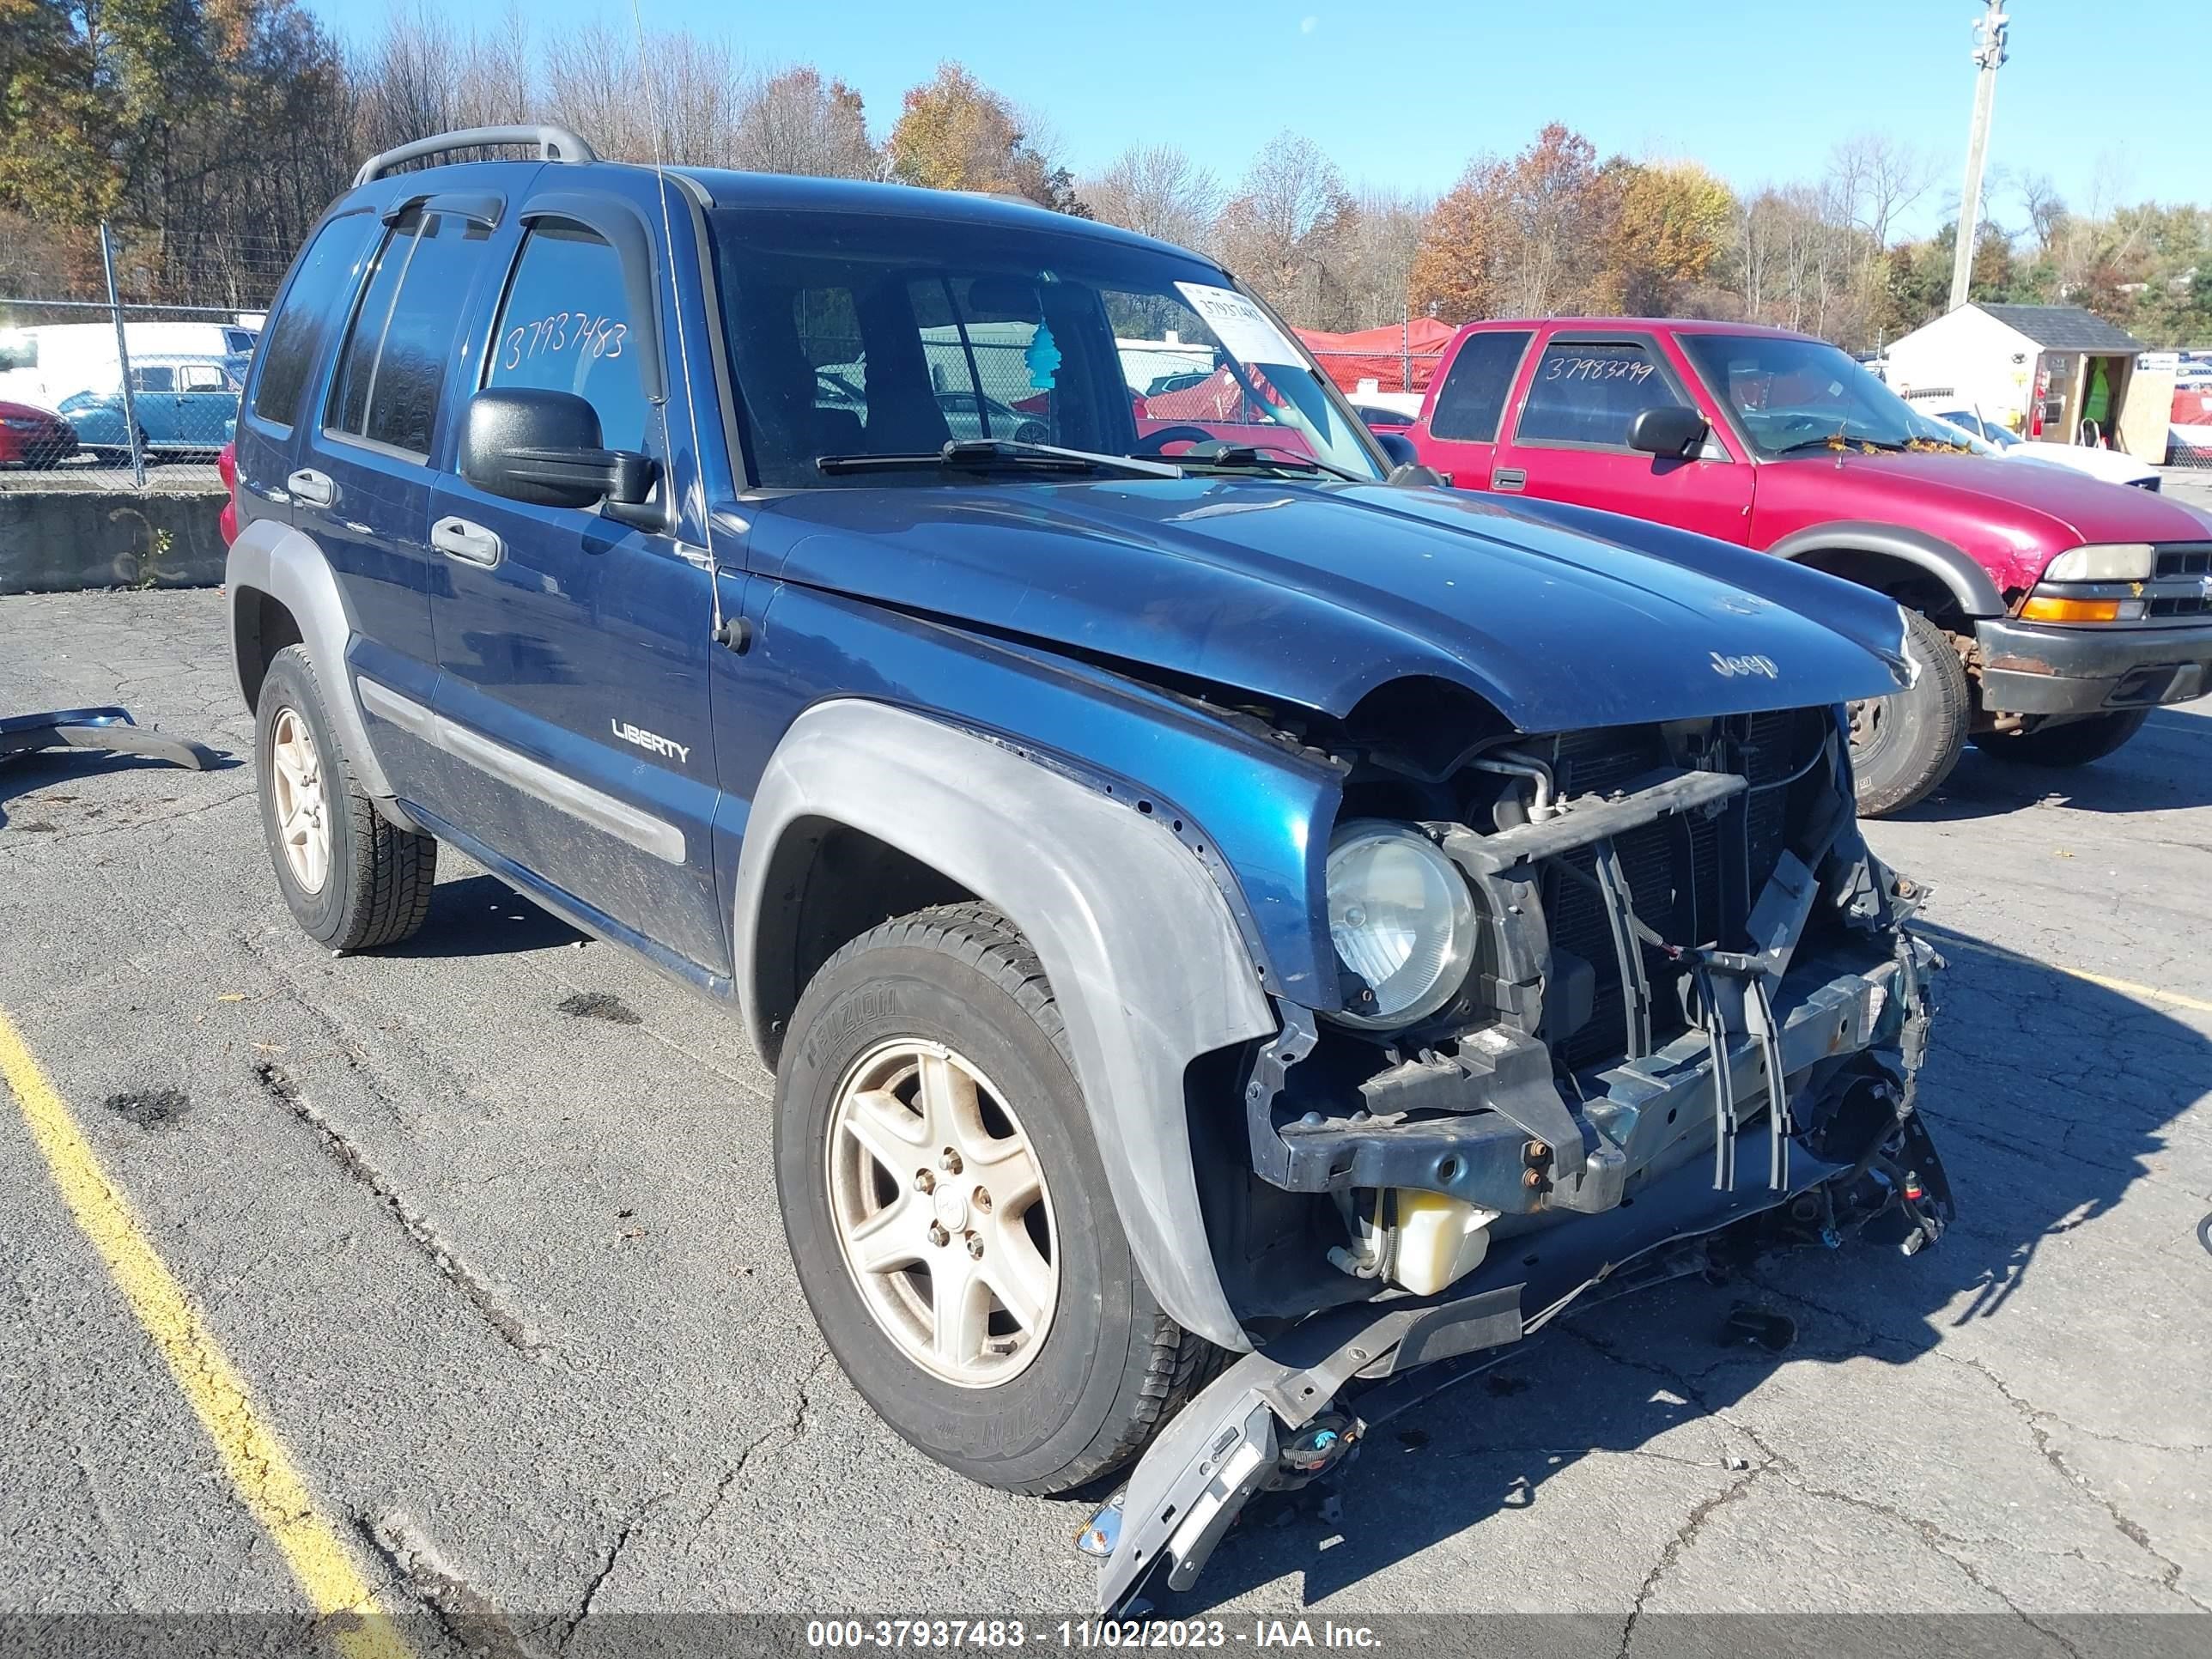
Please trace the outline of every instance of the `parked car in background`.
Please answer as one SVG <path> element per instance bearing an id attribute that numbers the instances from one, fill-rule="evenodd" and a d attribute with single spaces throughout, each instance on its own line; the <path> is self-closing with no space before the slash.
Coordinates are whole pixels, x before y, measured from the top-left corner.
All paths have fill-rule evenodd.
<path id="1" fill-rule="evenodd" d="M 1205 256 L 1007 199 L 836 180 L 603 164 L 574 132 L 507 128 L 428 140 L 372 160 L 309 237 L 255 362 L 238 438 L 227 600 L 274 889 L 310 939 L 346 953 L 404 940 L 426 919 L 441 844 L 731 1010 L 775 1072 L 773 1128 L 733 1097 L 726 1133 L 773 1172 L 797 1276 L 828 1347 L 876 1412 L 931 1458 L 978 1481 L 1034 1494 L 1083 1487 L 1153 1444 L 1102 1577 L 1101 1603 L 1120 1613 L 1157 1566 L 1182 1585 L 1251 1491 L 1316 1474 L 1357 1437 L 1324 1413 L 1347 1383 L 1517 1340 L 1589 1290 L 1674 1275 L 1694 1239 L 1741 1224 L 1762 1241 L 1933 1243 L 1951 1213 L 1940 1162 L 1913 1101 L 1935 953 L 1905 929 L 1918 894 L 1869 851 L 1853 819 L 1841 703 L 1894 690 L 1908 673 L 1896 605 L 1807 569 L 1618 519 L 1571 530 L 1543 512 L 1410 484 L 1280 321 Z M 1266 444 L 1139 415 L 1118 356 L 1117 317 L 1216 349 Z M 945 393 L 983 398 L 988 372 L 1050 441 L 958 438 Z M 561 158 L 391 170 L 489 141 Z M 814 366 L 866 362 L 830 403 Z M 962 342 L 990 328 L 995 370 Z"/>
<path id="2" fill-rule="evenodd" d="M 58 410 L 64 401 L 81 393 L 118 393 L 121 384 L 121 357 L 113 322 L 42 325 L 0 329 L 0 396 Z M 248 356 L 258 338 L 258 325 L 233 321 L 131 320 L 125 324 L 125 342 L 134 366 L 167 362 L 178 357 L 221 358 Z"/>
<path id="3" fill-rule="evenodd" d="M 1761 550 L 1886 592 L 1909 610 L 1916 683 L 1899 696 L 1854 706 L 1852 732 L 1861 810 L 1878 815 L 1909 807 L 1942 781 L 1968 740 L 2002 758 L 2063 767 L 2095 760 L 2129 740 L 2154 707 L 2199 696 L 2212 684 L 2212 520 L 2147 490 L 2121 488 L 2055 466 L 2027 466 L 1972 454 L 1841 349 L 1804 335 L 1729 323 L 1594 318 L 1469 324 L 1454 340 L 1410 437 L 1419 457 L 1460 487 L 1560 504 L 1561 522 L 1589 528 L 1583 507 L 1644 518 Z"/>
<path id="4" fill-rule="evenodd" d="M 1914 398 L 1911 405 L 1923 415 L 1956 428 L 1975 452 L 2000 459 L 2063 467 L 2107 482 L 2158 492 L 2162 484 L 2156 469 L 2122 452 L 2087 446 L 2025 440 L 1974 406 L 1948 404 L 1942 400 Z"/>
<path id="5" fill-rule="evenodd" d="M 137 417 L 143 453 L 156 458 L 211 456 L 234 438 L 241 390 L 249 360 L 241 355 L 215 358 L 180 358 L 133 365 L 131 410 Z M 124 398 L 119 392 L 104 394 L 82 393 L 64 400 L 61 408 L 82 447 L 106 465 L 127 459 L 131 450 Z"/>
<path id="6" fill-rule="evenodd" d="M 1423 399 L 1419 392 L 1402 393 L 1362 392 L 1347 395 L 1355 412 L 1371 431 L 1403 431 L 1418 418 Z"/>
<path id="7" fill-rule="evenodd" d="M 68 421 L 54 411 L 14 401 L 0 401 L 0 465 L 36 469 L 52 466 L 78 453 L 77 434 Z"/>

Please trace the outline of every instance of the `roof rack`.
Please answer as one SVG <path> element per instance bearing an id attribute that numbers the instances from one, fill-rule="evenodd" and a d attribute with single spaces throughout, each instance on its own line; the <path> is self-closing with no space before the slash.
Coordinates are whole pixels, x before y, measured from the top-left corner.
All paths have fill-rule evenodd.
<path id="1" fill-rule="evenodd" d="M 353 182 L 356 188 L 380 177 L 408 161 L 466 149 L 503 145 L 533 146 L 543 160 L 572 163 L 596 161 L 599 157 L 588 142 L 569 129 L 551 124 L 471 128 L 447 132 L 406 143 L 375 155 L 362 164 Z"/>

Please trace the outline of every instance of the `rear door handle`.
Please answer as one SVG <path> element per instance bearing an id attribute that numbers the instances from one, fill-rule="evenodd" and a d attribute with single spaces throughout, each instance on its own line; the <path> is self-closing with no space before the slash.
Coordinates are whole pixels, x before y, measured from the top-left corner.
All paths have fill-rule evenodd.
<path id="1" fill-rule="evenodd" d="M 302 469 L 290 473 L 286 481 L 288 490 L 295 499 L 313 506 L 328 507 L 337 500 L 337 487 L 328 476 L 311 469 Z"/>
<path id="2" fill-rule="evenodd" d="M 487 568 L 497 566 L 503 557 L 503 544 L 496 532 L 454 515 L 441 519 L 433 526 L 430 534 L 431 545 L 448 556 Z"/>
<path id="3" fill-rule="evenodd" d="M 1491 475 L 1490 486 L 1493 490 L 1518 491 L 1524 489 L 1527 477 L 1524 468 L 1494 468 Z"/>

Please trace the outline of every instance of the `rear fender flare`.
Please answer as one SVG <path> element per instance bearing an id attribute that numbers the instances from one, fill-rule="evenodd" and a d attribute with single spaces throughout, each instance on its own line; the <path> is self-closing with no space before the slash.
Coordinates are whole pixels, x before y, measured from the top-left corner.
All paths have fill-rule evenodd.
<path id="1" fill-rule="evenodd" d="M 1960 547 L 1928 532 L 1906 526 L 1876 522 L 1838 521 L 1812 526 L 1782 538 L 1765 550 L 1793 562 L 1826 553 L 1869 553 L 1911 564 L 1941 584 L 1968 619 L 2006 615 L 2008 605 L 1988 571 Z"/>
<path id="2" fill-rule="evenodd" d="M 258 518 L 245 526 L 228 551 L 225 576 L 233 641 L 244 639 L 242 608 L 258 604 L 257 594 L 266 594 L 289 611 L 326 690 L 326 713 L 356 780 L 386 816 L 402 828 L 414 830 L 392 803 L 393 790 L 371 744 L 347 662 L 347 651 L 355 630 L 335 574 L 317 543 L 296 527 L 275 518 Z M 242 698 L 253 706 L 244 662 L 234 653 L 234 665 Z"/>
<path id="3" fill-rule="evenodd" d="M 1035 947 L 1066 1024 L 1078 1075 L 1115 1207 L 1143 1277 L 1163 1307 L 1183 1326 L 1225 1347 L 1249 1347 L 1218 1278 L 1200 1212 L 1186 1115 L 1185 1068 L 1200 1054 L 1273 1033 L 1277 1024 L 1227 902 L 1201 863 L 1165 826 L 1000 742 L 908 711 L 846 697 L 815 705 L 794 720 L 769 761 L 750 807 L 736 878 L 733 925 L 739 1000 L 757 1048 L 775 1052 L 761 988 L 765 908 L 792 899 L 768 890 L 780 843 L 823 820 L 863 832 L 927 865 L 1003 912 Z"/>

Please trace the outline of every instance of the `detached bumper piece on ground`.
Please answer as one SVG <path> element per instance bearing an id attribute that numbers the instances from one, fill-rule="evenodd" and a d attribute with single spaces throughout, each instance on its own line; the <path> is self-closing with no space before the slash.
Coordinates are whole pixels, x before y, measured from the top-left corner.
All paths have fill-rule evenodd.
<path id="1" fill-rule="evenodd" d="M 106 750 L 164 761 L 190 769 L 204 769 L 211 757 L 203 746 L 136 724 L 127 709 L 112 706 L 0 717 L 0 763 L 32 752 L 60 748 Z"/>

